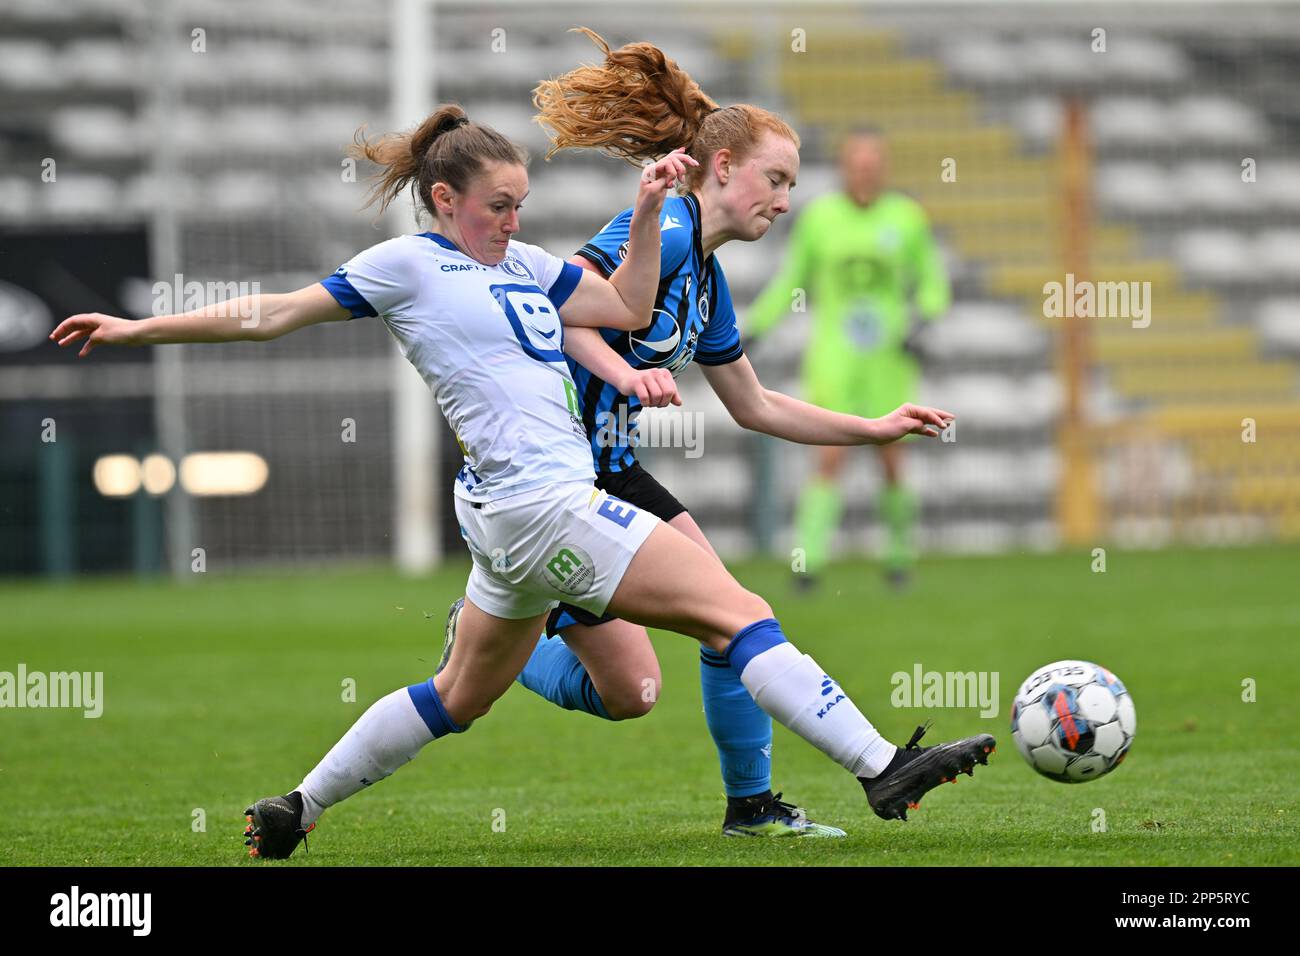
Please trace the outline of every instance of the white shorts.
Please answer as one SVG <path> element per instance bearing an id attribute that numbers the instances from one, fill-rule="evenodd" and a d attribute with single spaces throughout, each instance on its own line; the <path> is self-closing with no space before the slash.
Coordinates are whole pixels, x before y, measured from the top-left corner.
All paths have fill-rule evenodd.
<path id="1" fill-rule="evenodd" d="M 507 619 L 520 619 L 541 615 L 563 600 L 597 615 L 603 614 L 635 553 L 660 521 L 650 512 L 637 508 L 585 482 L 571 482 L 478 504 L 456 496 L 455 510 L 474 563 L 465 591 L 474 604 L 491 615 Z"/>

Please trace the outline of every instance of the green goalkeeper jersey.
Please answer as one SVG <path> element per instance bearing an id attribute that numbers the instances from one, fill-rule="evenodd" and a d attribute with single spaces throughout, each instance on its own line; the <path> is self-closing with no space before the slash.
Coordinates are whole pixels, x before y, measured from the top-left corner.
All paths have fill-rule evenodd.
<path id="1" fill-rule="evenodd" d="M 783 268 L 762 292 L 749 311 L 746 332 L 760 336 L 793 309 L 810 308 L 814 314 L 812 348 L 849 349 L 862 353 L 897 349 L 908 333 L 913 309 L 921 319 L 934 319 L 947 309 L 950 299 L 949 281 L 923 209 L 916 201 L 898 192 L 883 192 L 867 207 L 859 207 L 846 193 L 838 192 L 814 199 L 799 215 L 792 231 Z M 805 305 L 795 296 L 803 289 Z"/>

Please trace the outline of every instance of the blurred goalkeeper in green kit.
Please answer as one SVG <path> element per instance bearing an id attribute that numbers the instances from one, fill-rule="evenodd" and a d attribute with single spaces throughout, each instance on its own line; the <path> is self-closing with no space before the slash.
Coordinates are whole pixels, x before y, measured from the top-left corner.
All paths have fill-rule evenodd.
<path id="1" fill-rule="evenodd" d="M 839 153 L 843 190 L 811 201 L 793 225 L 783 269 L 762 292 L 748 313 L 748 334 L 760 336 L 791 312 L 797 290 L 803 290 L 813 314 L 813 328 L 803 360 L 804 399 L 823 408 L 875 418 L 917 398 L 919 370 L 916 354 L 921 323 L 939 317 L 950 304 L 950 289 L 942 259 L 920 204 L 905 195 L 884 189 L 886 167 L 885 142 L 877 130 L 855 130 L 846 137 Z M 801 587 L 810 587 L 828 560 L 830 543 L 843 509 L 838 485 L 847 447 L 819 447 L 816 475 L 803 486 L 797 510 L 798 544 L 805 549 L 807 574 L 796 578 Z M 878 447 L 885 476 L 878 509 L 887 532 L 885 569 L 888 580 L 898 587 L 906 583 L 916 555 L 911 531 L 917 516 L 916 496 L 902 483 L 903 442 Z"/>

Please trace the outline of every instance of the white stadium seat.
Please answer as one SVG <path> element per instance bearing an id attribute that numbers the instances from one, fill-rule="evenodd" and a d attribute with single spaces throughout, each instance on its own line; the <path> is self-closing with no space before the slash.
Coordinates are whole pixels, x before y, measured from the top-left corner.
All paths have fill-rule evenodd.
<path id="1" fill-rule="evenodd" d="M 91 157 L 104 156 L 117 158 L 137 156 L 146 148 L 145 138 L 140 135 L 134 117 L 123 110 L 112 107 L 64 107 L 50 117 L 50 136 L 55 145 L 74 154 Z"/>
<path id="2" fill-rule="evenodd" d="M 344 149 L 353 142 L 357 128 L 368 124 L 367 135 L 373 136 L 379 131 L 367 108 L 355 103 L 338 102 L 314 105 L 299 111 L 296 116 L 295 129 L 299 143 L 328 156 L 337 151 L 341 162 Z"/>
<path id="3" fill-rule="evenodd" d="M 301 60 L 301 72 L 304 77 L 312 77 L 316 83 L 336 85 L 342 88 L 361 87 L 387 88 L 391 64 L 383 49 L 367 45 L 333 43 L 329 45 L 314 49 Z"/>
<path id="4" fill-rule="evenodd" d="M 191 214 L 202 207 L 200 203 L 207 202 L 207 197 L 202 195 L 199 186 L 192 177 L 182 174 L 165 185 L 152 174 L 146 173 L 130 178 L 122 188 L 120 199 L 123 211 L 129 214 L 149 215 L 165 200 L 171 203 L 179 212 Z"/>
<path id="5" fill-rule="evenodd" d="M 149 79 L 147 72 L 141 69 L 139 58 L 133 49 L 116 40 L 108 39 L 81 39 L 70 42 L 61 49 L 58 58 L 58 68 L 70 83 L 83 83 L 90 86 L 113 88 L 141 86 Z"/>
<path id="6" fill-rule="evenodd" d="M 93 217 L 110 218 L 123 213 L 119 188 L 112 178 L 94 174 L 60 173 L 56 182 L 45 184 L 38 194 L 42 201 L 42 211 L 51 217 L 86 218 Z"/>
<path id="7" fill-rule="evenodd" d="M 1100 145 L 1131 143 L 1154 145 L 1167 144 L 1173 140 L 1169 112 L 1166 106 L 1156 99 L 1139 97 L 1106 97 L 1097 101 L 1091 111 L 1092 132 Z"/>
<path id="8" fill-rule="evenodd" d="M 1220 212 L 1252 210 L 1265 199 L 1257 183 L 1242 182 L 1240 163 L 1234 159 L 1218 161 L 1194 161 L 1182 164 L 1174 173 L 1174 187 L 1181 196 L 1184 204 L 1190 208 Z"/>
<path id="9" fill-rule="evenodd" d="M 1300 210 L 1300 162 L 1262 158 L 1257 160 L 1256 181 L 1253 185 L 1261 194 L 1260 204 L 1289 211 Z"/>
<path id="10" fill-rule="evenodd" d="M 1171 211 L 1182 205 L 1183 199 L 1174 186 L 1167 170 L 1159 164 L 1135 161 L 1131 162 L 1108 162 L 1099 166 L 1096 176 L 1096 194 L 1100 202 L 1109 209 L 1127 213 L 1158 213 Z"/>
<path id="11" fill-rule="evenodd" d="M 1189 141 L 1249 146 L 1253 148 L 1268 138 L 1268 127 L 1256 111 L 1231 98 L 1216 96 L 1192 96 L 1183 98 L 1172 105 L 1166 124 L 1171 123 L 1181 136 Z"/>
<path id="12" fill-rule="evenodd" d="M 269 173 L 253 170 L 223 171 L 206 182 L 206 204 L 212 208 L 221 210 L 223 214 L 257 213 L 269 213 L 285 203 L 288 197 L 281 179 Z"/>
<path id="13" fill-rule="evenodd" d="M 31 177 L 0 176 L 0 206 L 6 219 L 12 221 L 19 221 L 33 217 L 37 209 L 37 191 L 43 184 L 31 181 Z"/>
<path id="14" fill-rule="evenodd" d="M 1022 377 L 976 373 L 945 376 L 942 383 L 928 375 L 920 388 L 925 400 L 947 408 L 960 416 L 965 422 L 976 423 L 983 427 L 997 427 L 1013 430 L 1042 427 L 1054 419 L 1061 405 L 1060 384 L 1051 373 L 1044 372 Z"/>
<path id="15" fill-rule="evenodd" d="M 1261 303 L 1256 312 L 1256 327 L 1260 335 L 1263 349 L 1267 351 L 1279 351 L 1300 356 L 1300 296 L 1268 298 Z"/>
<path id="16" fill-rule="evenodd" d="M 1126 30 L 1120 33 L 1114 31 L 1108 32 L 1104 66 L 1109 77 L 1141 82 L 1159 82 L 1172 83 L 1188 80 L 1192 75 L 1192 67 L 1185 53 L 1177 46 L 1166 41 L 1134 34 Z"/>
<path id="17" fill-rule="evenodd" d="M 52 47 L 46 42 L 38 40 L 0 38 L 0 86 L 6 86 L 18 90 L 40 90 L 58 88 L 64 84 L 65 78 L 57 66 L 57 60 Z"/>
<path id="18" fill-rule="evenodd" d="M 548 145 L 546 130 L 531 119 L 535 113 L 526 101 L 513 102 L 499 101 L 474 101 L 467 110 L 470 119 L 495 129 L 516 143 L 523 146 L 540 161 Z M 537 168 L 547 168 L 539 164 Z"/>
<path id="19" fill-rule="evenodd" d="M 1043 143 L 1054 141 L 1060 132 L 1062 116 L 1060 99 L 1042 96 L 1034 96 L 1023 99 L 1012 108 L 1011 120 L 1021 135 L 1032 142 Z"/>
<path id="20" fill-rule="evenodd" d="M 256 154 L 285 156 L 303 152 L 303 147 L 293 132 L 296 125 L 296 116 L 292 111 L 278 106 L 245 104 L 237 107 L 229 107 L 212 117 L 208 125 L 206 151 L 237 155 Z"/>
<path id="21" fill-rule="evenodd" d="M 1081 33 L 1070 37 L 1060 36 L 1045 36 L 1031 37 L 1024 41 L 1022 59 L 1015 64 L 1021 68 L 1022 73 L 1037 78 L 1078 83 L 1097 82 L 1102 80 L 1106 53 L 1093 52 L 1091 37 Z"/>
<path id="22" fill-rule="evenodd" d="M 1300 279 L 1300 229 L 1287 228 L 1267 230 L 1259 234 L 1254 243 L 1253 258 L 1264 273 L 1283 280 L 1288 280 L 1293 283 Z"/>
<path id="23" fill-rule="evenodd" d="M 963 302 L 955 305 L 936 325 L 926 342 L 937 358 L 961 358 L 1027 357 L 1042 354 L 1048 347 L 1049 341 L 1046 331 L 1033 323 L 1018 306 L 999 303 Z"/>
<path id="24" fill-rule="evenodd" d="M 1190 277 L 1202 281 L 1249 281 L 1259 276 L 1250 243 L 1242 233 L 1228 229 L 1197 229 L 1183 233 L 1174 241 L 1174 255 L 1183 271 Z"/>
<path id="25" fill-rule="evenodd" d="M 583 221 L 589 223 L 589 236 L 593 235 L 620 211 L 634 202 L 636 194 L 636 169 L 609 158 L 606 174 L 593 175 L 590 168 L 576 168 L 557 161 L 549 167 L 537 162 L 532 172 L 529 197 L 525 199 L 521 216 L 525 221 L 532 220 L 539 223 L 557 218 L 569 223 Z"/>
<path id="26" fill-rule="evenodd" d="M 947 70 L 957 79 L 979 83 L 1013 82 L 1023 77 L 1023 67 L 1019 42 L 992 36 L 966 37 L 944 44 L 940 51 L 940 57 Z"/>

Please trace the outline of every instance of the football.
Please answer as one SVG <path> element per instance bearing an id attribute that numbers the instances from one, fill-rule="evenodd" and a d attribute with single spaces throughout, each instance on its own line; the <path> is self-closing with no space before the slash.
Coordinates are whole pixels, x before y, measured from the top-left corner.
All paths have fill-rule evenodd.
<path id="1" fill-rule="evenodd" d="M 1108 669 L 1087 661 L 1065 660 L 1039 667 L 1021 684 L 1011 710 L 1011 729 L 1017 749 L 1033 769 L 1050 779 L 1067 783 L 1084 782 L 1102 777 L 1121 763 L 1133 742 L 1136 728 L 1135 702 L 1120 679 Z"/>

